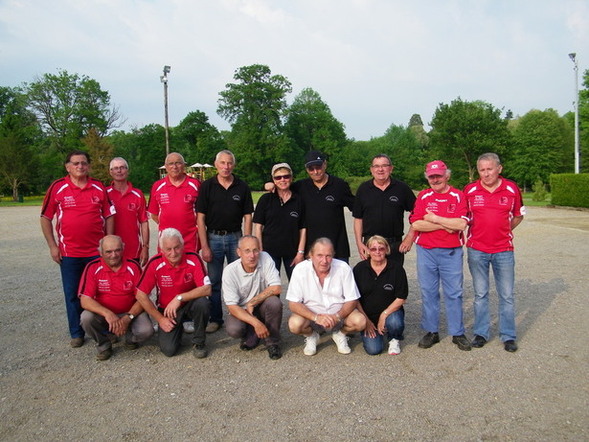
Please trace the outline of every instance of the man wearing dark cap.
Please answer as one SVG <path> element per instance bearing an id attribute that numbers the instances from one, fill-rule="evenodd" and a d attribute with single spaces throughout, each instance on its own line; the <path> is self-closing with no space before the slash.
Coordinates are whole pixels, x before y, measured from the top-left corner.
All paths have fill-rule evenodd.
<path id="1" fill-rule="evenodd" d="M 346 207 L 351 211 L 353 207 L 354 197 L 349 186 L 344 180 L 326 173 L 327 161 L 326 157 L 323 153 L 316 151 L 309 151 L 305 157 L 305 167 L 309 178 L 293 183 L 292 188 L 301 198 L 303 202 L 305 215 L 305 224 L 307 228 L 306 243 L 306 251 L 316 239 L 324 237 L 329 238 L 333 244 L 335 249 L 334 258 L 348 262 L 350 255 L 350 249 L 347 234 L 343 209 Z"/>

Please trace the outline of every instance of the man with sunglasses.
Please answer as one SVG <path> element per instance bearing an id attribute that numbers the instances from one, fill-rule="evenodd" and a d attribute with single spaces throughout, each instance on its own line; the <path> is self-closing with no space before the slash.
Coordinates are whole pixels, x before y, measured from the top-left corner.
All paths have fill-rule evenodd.
<path id="1" fill-rule="evenodd" d="M 381 153 L 373 157 L 370 168 L 373 179 L 365 182 L 360 185 L 356 194 L 353 211 L 354 223 L 354 235 L 359 254 L 361 259 L 366 259 L 369 255 L 366 245 L 367 239 L 375 235 L 382 236 L 388 240 L 391 250 L 391 259 L 403 265 L 404 259 L 404 254 L 410 250 L 412 242 L 409 235 L 403 242 L 404 226 L 404 213 L 412 211 L 415 201 L 415 195 L 407 184 L 391 177 L 394 167 L 389 156 Z"/>
<path id="2" fill-rule="evenodd" d="M 305 169 L 310 177 L 293 183 L 292 188 L 302 198 L 305 214 L 306 240 L 306 249 L 308 250 L 310 246 L 316 239 L 324 237 L 330 239 L 334 246 L 335 250 L 334 258 L 348 262 L 350 255 L 350 250 L 343 209 L 347 207 L 352 212 L 354 201 L 354 197 L 347 182 L 326 172 L 327 166 L 327 159 L 323 153 L 316 151 L 309 151 L 305 157 Z"/>
<path id="3" fill-rule="evenodd" d="M 453 336 L 452 341 L 460 350 L 471 351 L 471 342 L 466 338 L 463 320 L 463 257 L 464 231 L 468 223 L 466 199 L 463 192 L 447 184 L 452 173 L 442 161 L 432 161 L 426 165 L 425 175 L 430 187 L 420 192 L 409 219 L 412 224 L 412 231 L 416 232 L 414 239 L 417 252 L 417 273 L 422 299 L 422 328 L 427 332 L 419 342 L 419 348 L 429 348 L 439 342 L 440 281 L 443 289 L 448 333 Z"/>

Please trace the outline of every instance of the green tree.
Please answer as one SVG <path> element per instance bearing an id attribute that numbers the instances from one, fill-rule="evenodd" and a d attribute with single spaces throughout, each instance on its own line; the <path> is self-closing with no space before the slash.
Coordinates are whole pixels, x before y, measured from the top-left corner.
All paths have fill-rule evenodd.
<path id="1" fill-rule="evenodd" d="M 292 92 L 291 83 L 284 77 L 280 75 L 272 75 L 269 66 L 255 64 L 237 69 L 233 77 L 236 82 L 227 84 L 225 90 L 219 93 L 219 97 L 217 113 L 232 124 L 231 134 L 227 138 L 228 144 L 236 156 L 238 161 L 236 171 L 246 179 L 252 188 L 260 188 L 267 179 L 271 166 L 276 159 L 283 159 L 288 149 L 288 142 L 282 131 L 282 124 L 287 106 L 286 101 L 286 94 Z"/>
<path id="2" fill-rule="evenodd" d="M 513 130 L 513 157 L 508 163 L 506 168 L 521 187 L 530 188 L 539 180 L 545 183 L 549 182 L 550 173 L 567 172 L 572 172 L 574 167 L 572 130 L 565 118 L 561 118 L 555 110 L 548 109 L 544 111 L 532 110 L 517 120 Z"/>
<path id="3" fill-rule="evenodd" d="M 212 163 L 217 152 L 227 148 L 227 143 L 215 126 L 210 123 L 207 115 L 201 111 L 195 111 L 189 113 L 178 125 L 172 129 L 172 134 L 173 144 L 179 148 L 182 152 L 186 152 L 186 160 L 189 164 L 193 164 L 197 162 L 204 163 Z"/>
<path id="4" fill-rule="evenodd" d="M 475 180 L 476 166 L 476 161 L 479 155 L 486 152 L 496 152 L 505 162 L 510 152 L 511 138 L 507 126 L 508 121 L 501 117 L 501 111 L 490 104 L 480 101 L 467 102 L 459 98 L 448 104 L 441 103 L 436 110 L 431 123 L 432 129 L 430 133 L 431 149 L 429 160 L 438 159 L 445 161 L 453 171 L 453 184 L 465 182 L 465 177 L 470 181 Z"/>
<path id="5" fill-rule="evenodd" d="M 288 109 L 284 131 L 286 135 L 293 143 L 293 148 L 290 153 L 291 166 L 302 170 L 302 160 L 306 152 L 314 150 L 321 151 L 329 156 L 329 170 L 335 174 L 341 175 L 346 173 L 346 163 L 343 159 L 341 152 L 348 143 L 344 125 L 334 117 L 328 105 L 323 101 L 318 93 L 310 88 L 305 88 L 297 95 Z"/>
<path id="6" fill-rule="evenodd" d="M 91 173 L 92 177 L 99 180 L 105 184 L 109 183 L 111 179 L 109 168 L 110 162 L 114 155 L 113 156 L 114 147 L 103 137 L 101 137 L 95 129 L 91 128 L 86 136 L 82 140 L 85 149 L 89 154 L 92 160 L 91 169 Z"/>
<path id="7" fill-rule="evenodd" d="M 102 137 L 122 123 L 117 107 L 111 107 L 109 93 L 102 90 L 98 82 L 86 76 L 71 74 L 64 70 L 60 70 L 57 75 L 47 73 L 30 84 L 27 89 L 30 110 L 36 115 L 44 133 L 51 141 L 52 146 L 62 154 L 82 146 L 81 140 L 92 128 Z"/>
<path id="8" fill-rule="evenodd" d="M 579 127 L 580 135 L 579 139 L 580 143 L 580 155 L 581 159 L 580 168 L 582 173 L 589 173 L 589 69 L 584 72 L 583 79 L 583 86 L 584 88 L 579 91 Z M 574 127 L 574 123 L 570 126 Z"/>

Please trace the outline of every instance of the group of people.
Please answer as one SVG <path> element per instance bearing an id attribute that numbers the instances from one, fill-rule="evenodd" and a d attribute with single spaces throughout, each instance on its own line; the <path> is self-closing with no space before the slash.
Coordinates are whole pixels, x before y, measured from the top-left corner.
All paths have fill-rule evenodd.
<path id="1" fill-rule="evenodd" d="M 97 360 L 110 359 L 114 340 L 124 337 L 126 348 L 133 349 L 153 335 L 155 321 L 159 348 L 168 357 L 177 353 L 184 332 L 192 333 L 193 355 L 198 358 L 207 357 L 206 336 L 225 326 L 228 335 L 239 340 L 242 351 L 252 350 L 263 340 L 271 360 L 282 356 L 280 331 L 283 313 L 280 272 L 283 265 L 289 282 L 286 297 L 290 312 L 288 330 L 304 337 L 304 355 L 315 355 L 322 333 L 330 333 L 339 353 L 349 354 L 348 335 L 359 332 L 367 354 L 400 354 L 404 330 L 404 306 L 409 292 L 403 257 L 416 244 L 417 273 L 422 299 L 422 327 L 426 332 L 418 346 L 426 349 L 439 342 L 440 282 L 445 303 L 448 333 L 461 351 L 483 346 L 490 339 L 489 270 L 492 266 L 499 299 L 499 332 L 506 351 L 517 351 L 515 328 L 513 230 L 526 215 L 518 185 L 500 175 L 502 167 L 496 154 L 482 154 L 476 165 L 481 178 L 461 191 L 449 185 L 451 172 L 441 160 L 428 163 L 424 172 L 430 186 L 417 195 L 404 183 L 392 177 L 393 165 L 387 154 L 375 155 L 370 166 L 372 179 L 362 184 L 354 197 L 347 182 L 327 173 L 327 157 L 319 151 L 308 152 L 304 162 L 309 177 L 295 182 L 291 166 L 281 162 L 272 167 L 268 193 L 263 195 L 254 209 L 250 187 L 233 173 L 236 162 L 233 153 L 224 149 L 215 158 L 216 175 L 202 182 L 186 174 L 184 157 L 174 152 L 165 157 L 166 176 L 153 184 L 149 200 L 128 181 L 129 165 L 120 157 L 110 161 L 111 186 L 106 187 L 89 176 L 90 158 L 86 152 L 74 151 L 64 161 L 68 174 L 50 185 L 41 211 L 41 226 L 53 260 L 60 264 L 72 347 L 83 346 L 85 333 L 97 343 Z M 463 322 L 463 248 L 465 243 L 474 287 L 474 340 L 467 339 Z M 347 206 L 354 218 L 354 237 L 361 260 L 353 269 L 349 266 L 350 249 L 343 211 Z M 150 258 L 148 217 L 158 224 L 158 249 Z M 404 212 L 410 212 L 408 233 L 404 233 Z M 223 301 L 229 314 L 223 319 Z"/>

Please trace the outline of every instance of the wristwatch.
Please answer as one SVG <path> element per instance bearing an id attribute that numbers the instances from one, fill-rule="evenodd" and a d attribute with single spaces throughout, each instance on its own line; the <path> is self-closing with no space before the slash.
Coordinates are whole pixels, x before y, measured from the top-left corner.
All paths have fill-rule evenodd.
<path id="1" fill-rule="evenodd" d="M 182 302 L 183 300 L 183 299 L 182 295 L 179 295 L 175 298 L 179 301 Z"/>
<path id="2" fill-rule="evenodd" d="M 126 313 L 126 315 L 128 315 L 131 321 L 132 320 L 135 318 L 135 317 L 136 316 L 130 313 Z"/>

